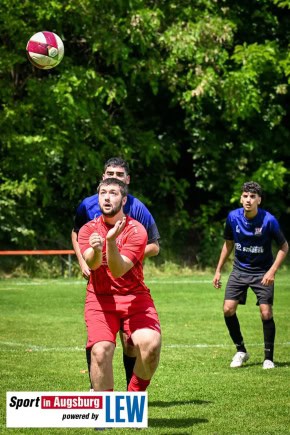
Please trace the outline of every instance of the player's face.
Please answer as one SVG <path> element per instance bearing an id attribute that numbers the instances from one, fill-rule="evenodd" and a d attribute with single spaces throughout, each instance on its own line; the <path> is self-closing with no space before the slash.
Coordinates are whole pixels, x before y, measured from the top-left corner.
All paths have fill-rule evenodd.
<path id="1" fill-rule="evenodd" d="M 116 178 L 124 182 L 125 184 L 129 184 L 130 182 L 130 177 L 126 172 L 124 168 L 119 166 L 114 167 L 112 166 L 108 166 L 106 169 L 105 173 L 103 175 L 103 179 L 110 178 Z"/>
<path id="2" fill-rule="evenodd" d="M 99 202 L 100 208 L 104 216 L 113 217 L 119 213 L 123 206 L 126 202 L 126 197 L 122 197 L 119 185 L 116 185 L 113 184 L 108 186 L 101 186 L 99 193 Z"/>
<path id="3" fill-rule="evenodd" d="M 258 206 L 259 206 L 261 202 L 261 198 L 258 194 L 250 192 L 243 192 L 241 196 L 241 197 L 240 201 L 244 209 L 246 214 L 256 214 L 257 212 Z"/>

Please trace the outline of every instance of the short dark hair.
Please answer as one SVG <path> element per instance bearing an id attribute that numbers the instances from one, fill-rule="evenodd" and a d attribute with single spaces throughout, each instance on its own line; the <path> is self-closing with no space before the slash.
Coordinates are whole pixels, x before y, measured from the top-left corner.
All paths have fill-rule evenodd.
<path id="1" fill-rule="evenodd" d="M 100 189 L 102 186 L 117 185 L 120 187 L 120 190 L 122 197 L 126 197 L 128 194 L 128 186 L 122 181 L 116 178 L 111 177 L 109 178 L 108 178 L 101 180 L 98 186 L 98 188 L 97 190 L 99 194 Z"/>
<path id="2" fill-rule="evenodd" d="M 241 192 L 249 192 L 254 193 L 262 197 L 262 189 L 260 185 L 257 182 L 252 181 L 244 183 L 241 189 Z"/>
<path id="3" fill-rule="evenodd" d="M 129 175 L 129 165 L 125 160 L 120 157 L 113 157 L 111 158 L 105 162 L 104 168 L 104 172 L 106 172 L 106 170 L 109 166 L 116 167 L 123 167 L 127 175 Z"/>

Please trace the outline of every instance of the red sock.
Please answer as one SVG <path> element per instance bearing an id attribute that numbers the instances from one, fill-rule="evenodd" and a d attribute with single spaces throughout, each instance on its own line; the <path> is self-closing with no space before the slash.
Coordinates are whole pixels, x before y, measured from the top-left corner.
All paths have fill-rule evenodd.
<path id="1" fill-rule="evenodd" d="M 138 377 L 133 373 L 128 387 L 128 391 L 145 391 L 149 385 L 150 384 L 150 380 L 145 380 Z"/>

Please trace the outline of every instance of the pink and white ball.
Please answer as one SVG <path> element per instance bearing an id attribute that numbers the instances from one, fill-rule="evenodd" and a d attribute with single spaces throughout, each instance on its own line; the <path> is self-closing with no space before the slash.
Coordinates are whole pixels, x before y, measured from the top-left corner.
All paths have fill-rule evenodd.
<path id="1" fill-rule="evenodd" d="M 40 69 L 50 69 L 56 67 L 61 61 L 64 55 L 64 46 L 62 41 L 60 37 L 56 34 L 52 32 L 47 31 L 43 31 L 35 34 L 30 38 L 27 44 L 26 49 L 28 58 L 32 64 L 36 67 Z"/>

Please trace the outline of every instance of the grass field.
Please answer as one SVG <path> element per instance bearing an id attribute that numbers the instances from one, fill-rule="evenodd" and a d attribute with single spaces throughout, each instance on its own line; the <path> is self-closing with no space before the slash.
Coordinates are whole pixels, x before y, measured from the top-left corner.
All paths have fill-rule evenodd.
<path id="1" fill-rule="evenodd" d="M 223 290 L 216 290 L 211 286 L 212 275 L 207 274 L 182 277 L 160 277 L 146 281 L 151 290 L 161 320 L 163 335 L 163 344 L 160 364 L 148 391 L 149 403 L 149 427 L 146 434 L 263 434 L 290 434 L 290 330 L 289 326 L 290 288 L 289 272 L 284 271 L 277 275 L 276 282 L 274 311 L 277 330 L 275 356 L 276 368 L 272 370 L 262 370 L 263 352 L 262 326 L 254 296 L 250 290 L 246 307 L 240 307 L 238 313 L 245 341 L 251 356 L 249 362 L 241 369 L 229 369 L 229 363 L 235 351 L 224 324 L 222 310 Z M 1 388 L 0 431 L 5 434 L 92 434 L 94 429 L 6 429 L 6 391 L 89 391 L 84 348 L 86 333 L 83 318 L 85 286 L 83 281 L 74 279 L 50 280 L 31 280 L 9 279 L 0 281 L 1 319 L 0 347 L 1 357 Z M 125 391 L 125 377 L 121 362 L 122 353 L 119 343 L 115 353 L 115 391 Z M 111 429 L 108 433 L 132 434 L 137 431 L 133 429 Z"/>

